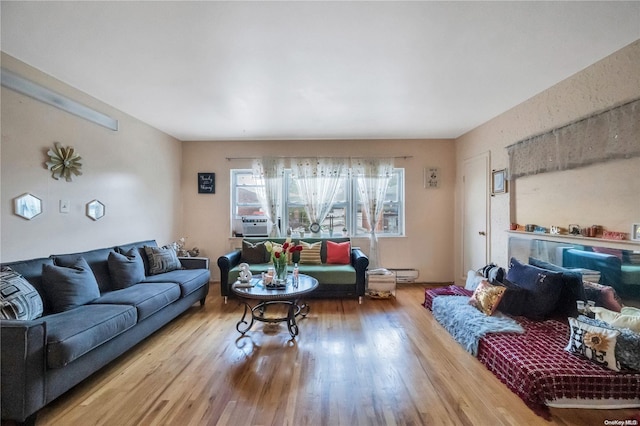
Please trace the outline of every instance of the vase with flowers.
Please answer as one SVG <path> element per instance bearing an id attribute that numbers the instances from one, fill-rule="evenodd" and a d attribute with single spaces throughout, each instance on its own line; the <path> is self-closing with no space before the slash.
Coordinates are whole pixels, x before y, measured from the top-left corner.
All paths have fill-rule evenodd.
<path id="1" fill-rule="evenodd" d="M 265 244 L 265 248 L 270 254 L 270 259 L 273 264 L 275 273 L 272 283 L 278 286 L 282 286 L 286 283 L 287 273 L 287 266 L 291 256 L 294 252 L 302 250 L 302 246 L 292 243 L 290 238 L 287 238 L 282 245 L 268 241 Z"/>

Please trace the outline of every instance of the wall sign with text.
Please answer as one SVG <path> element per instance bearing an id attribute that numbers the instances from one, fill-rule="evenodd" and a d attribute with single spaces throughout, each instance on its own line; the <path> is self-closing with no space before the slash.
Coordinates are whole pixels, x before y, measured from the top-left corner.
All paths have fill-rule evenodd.
<path id="1" fill-rule="evenodd" d="M 198 193 L 213 194 L 215 193 L 215 173 L 207 172 L 209 173 L 198 173 Z"/>

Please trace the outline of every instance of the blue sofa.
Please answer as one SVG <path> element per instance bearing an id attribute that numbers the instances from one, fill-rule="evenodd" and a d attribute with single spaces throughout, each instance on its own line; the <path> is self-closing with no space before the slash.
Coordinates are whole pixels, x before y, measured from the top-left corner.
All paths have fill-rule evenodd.
<path id="1" fill-rule="evenodd" d="M 181 268 L 153 275 L 149 275 L 150 267 L 144 247 L 157 247 L 156 241 L 150 240 L 79 253 L 60 255 L 1 264 L 24 277 L 41 295 L 44 307 L 41 318 L 30 320 L 4 319 L 0 321 L 1 341 L 0 375 L 1 397 L 1 418 L 27 424 L 34 424 L 37 411 L 159 329 L 197 302 L 204 305 L 209 288 L 210 273 L 207 258 L 180 258 Z M 49 278 L 43 279 L 43 269 L 69 262 L 79 258 L 84 259 L 91 270 L 82 273 L 92 273 L 99 288 L 99 297 L 87 303 L 61 312 L 54 308 L 61 298 L 57 300 L 54 288 L 58 288 L 57 283 Z M 124 288 L 113 275 L 108 261 L 110 253 L 116 251 L 121 253 L 138 251 L 144 265 L 143 281 Z"/>

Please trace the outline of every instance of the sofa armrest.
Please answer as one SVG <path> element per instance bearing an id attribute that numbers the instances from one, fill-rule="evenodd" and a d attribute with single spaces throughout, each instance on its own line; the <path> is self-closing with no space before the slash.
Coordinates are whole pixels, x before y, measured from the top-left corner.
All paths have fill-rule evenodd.
<path id="1" fill-rule="evenodd" d="M 356 296 L 362 296 L 365 294 L 366 280 L 366 271 L 368 267 L 369 263 L 368 257 L 358 248 L 352 248 L 351 253 L 351 265 L 355 268 L 356 272 Z"/>
<path id="2" fill-rule="evenodd" d="M 240 263 L 241 255 L 241 250 L 237 250 L 224 255 L 219 257 L 217 261 L 218 266 L 220 270 L 220 286 L 221 296 L 226 297 L 230 295 L 230 284 L 228 281 L 228 275 L 230 270 L 238 264 Z"/>
<path id="3" fill-rule="evenodd" d="M 179 257 L 180 262 L 185 269 L 209 269 L 209 258 L 203 257 Z"/>
<path id="4" fill-rule="evenodd" d="M 1 419 L 9 419 L 23 422 L 46 404 L 45 390 L 46 358 L 46 323 L 42 318 L 34 321 L 0 320 L 0 337 L 2 344 L 2 348 L 0 360 L 0 385 L 2 389 L 1 396 Z"/>

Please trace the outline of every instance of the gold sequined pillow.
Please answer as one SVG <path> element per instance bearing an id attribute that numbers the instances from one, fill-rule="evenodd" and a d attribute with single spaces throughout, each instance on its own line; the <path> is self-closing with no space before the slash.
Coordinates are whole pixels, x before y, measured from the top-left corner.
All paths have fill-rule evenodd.
<path id="1" fill-rule="evenodd" d="M 470 304 L 478 309 L 485 314 L 491 316 L 496 310 L 506 290 L 505 287 L 490 284 L 487 280 L 483 280 L 477 287 L 474 292 L 469 301 Z"/>

